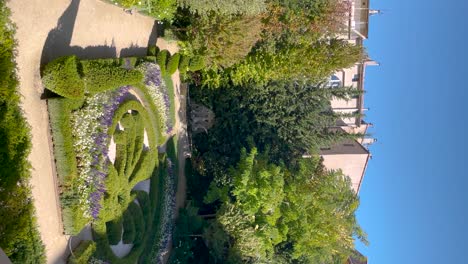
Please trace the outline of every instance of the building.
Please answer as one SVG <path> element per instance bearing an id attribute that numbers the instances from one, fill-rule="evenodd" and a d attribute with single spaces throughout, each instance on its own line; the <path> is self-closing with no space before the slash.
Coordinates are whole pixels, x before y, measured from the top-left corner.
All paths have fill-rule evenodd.
<path id="1" fill-rule="evenodd" d="M 360 134 L 362 136 L 355 140 L 346 140 L 328 148 L 321 148 L 320 153 L 325 167 L 330 170 L 340 170 L 351 179 L 353 189 L 359 193 L 368 163 L 372 156 L 368 148 L 375 140 L 366 136 L 368 129 L 373 126 L 362 119 L 367 110 L 364 105 L 364 91 L 365 71 L 367 66 L 379 65 L 374 61 L 368 58 L 348 68 L 336 72 L 330 77 L 328 86 L 330 89 L 344 87 L 352 87 L 362 91 L 356 97 L 346 100 L 336 98 L 331 101 L 331 106 L 334 112 L 340 113 L 351 114 L 349 116 L 338 121 L 334 129 L 339 129 L 351 134 Z M 363 45 L 363 41 L 368 38 L 369 26 L 369 16 L 380 13 L 380 11 L 369 9 L 369 0 L 352 0 L 347 24 L 344 31 L 339 37 L 357 45 Z"/>
<path id="2" fill-rule="evenodd" d="M 367 257 L 363 256 L 359 251 L 355 250 L 354 253 L 355 254 L 354 256 L 350 256 L 345 263 L 348 264 L 367 264 L 368 262 Z"/>

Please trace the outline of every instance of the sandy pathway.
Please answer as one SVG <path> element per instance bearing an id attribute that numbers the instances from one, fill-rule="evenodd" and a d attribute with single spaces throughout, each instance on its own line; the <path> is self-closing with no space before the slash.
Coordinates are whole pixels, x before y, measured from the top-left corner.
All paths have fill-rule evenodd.
<path id="1" fill-rule="evenodd" d="M 52 48 L 45 52 L 47 59 L 61 55 L 77 53 L 82 57 L 88 57 L 99 56 L 100 52 L 107 52 L 105 56 L 114 56 L 125 52 L 125 55 L 137 54 L 142 55 L 146 53 L 146 48 L 154 24 L 152 19 L 137 14 L 131 15 L 124 13 L 121 9 L 96 0 L 71 1 L 67 0 L 10 0 L 8 4 L 12 11 L 12 19 L 17 25 L 18 54 L 17 59 L 20 82 L 20 88 L 25 115 L 32 129 L 32 150 L 29 158 L 33 168 L 31 181 L 33 197 L 36 209 L 40 233 L 45 244 L 48 263 L 64 263 L 68 237 L 62 234 L 59 205 L 57 195 L 55 169 L 50 138 L 46 101 L 39 99 L 43 91 L 39 70 L 44 44 L 47 39 Z M 48 32 L 57 27 L 57 22 L 60 17 L 64 23 L 58 30 L 58 37 L 48 38 Z M 96 46 L 87 49 L 88 46 Z"/>

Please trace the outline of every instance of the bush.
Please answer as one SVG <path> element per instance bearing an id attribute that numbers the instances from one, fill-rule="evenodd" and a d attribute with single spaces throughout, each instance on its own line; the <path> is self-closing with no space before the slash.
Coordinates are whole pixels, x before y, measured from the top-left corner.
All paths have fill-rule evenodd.
<path id="1" fill-rule="evenodd" d="M 87 241 L 82 241 L 79 245 L 73 252 L 70 257 L 68 263 L 73 264 L 80 264 L 87 263 L 90 261 L 89 260 L 96 250 L 96 245 L 93 241 L 85 240 Z"/>
<path id="2" fill-rule="evenodd" d="M 179 66 L 178 68 L 180 73 L 183 74 L 185 74 L 187 71 L 189 66 L 190 58 L 188 56 L 184 55 L 182 55 L 180 59 Z"/>
<path id="3" fill-rule="evenodd" d="M 156 60 L 159 65 L 161 69 L 161 72 L 164 73 L 166 72 L 166 69 L 167 59 L 170 55 L 169 51 L 167 50 L 161 50 L 157 55 Z"/>
<path id="4" fill-rule="evenodd" d="M 204 68 L 205 66 L 205 61 L 203 57 L 201 56 L 194 56 L 190 61 L 189 66 L 189 70 L 192 71 L 198 71 Z"/>
<path id="5" fill-rule="evenodd" d="M 135 239 L 135 231 L 134 214 L 127 209 L 128 210 L 124 212 L 123 219 L 123 238 L 122 236 L 123 243 L 128 244 L 133 243 Z M 133 204 L 135 203 L 130 203 Z"/>
<path id="6" fill-rule="evenodd" d="M 67 98 L 78 99 L 83 98 L 84 94 L 84 84 L 82 80 L 78 71 L 78 66 L 79 62 L 76 56 L 68 56 L 64 57 L 61 57 L 46 65 L 43 74 L 43 82 L 45 87 L 50 90 L 57 94 Z"/>
<path id="7" fill-rule="evenodd" d="M 110 245 L 116 245 L 121 241 L 122 235 L 122 217 L 118 218 L 106 223 L 106 227 L 108 240 Z"/>
<path id="8" fill-rule="evenodd" d="M 83 71 L 86 88 L 86 92 L 93 94 L 101 92 L 118 88 L 127 85 L 134 85 L 140 83 L 143 79 L 143 75 L 140 71 L 134 70 L 128 70 L 115 66 L 115 64 L 106 61 L 96 60 L 88 61 L 83 64 Z"/>
<path id="9" fill-rule="evenodd" d="M 160 50 L 158 49 L 160 48 L 155 45 L 150 46 L 148 48 L 147 55 L 150 56 L 156 56 L 159 52 Z"/>
<path id="10" fill-rule="evenodd" d="M 167 73 L 171 75 L 175 73 L 178 68 L 180 59 L 180 55 L 181 54 L 177 53 L 175 54 L 169 58 L 169 60 L 167 64 Z"/>

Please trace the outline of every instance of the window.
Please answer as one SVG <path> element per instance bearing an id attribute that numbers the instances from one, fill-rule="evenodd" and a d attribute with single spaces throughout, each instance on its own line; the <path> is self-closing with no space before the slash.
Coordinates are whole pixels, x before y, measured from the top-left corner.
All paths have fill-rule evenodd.
<path id="1" fill-rule="evenodd" d="M 329 147 L 323 147 L 325 148 L 321 148 L 319 149 L 323 151 L 327 150 L 331 150 L 331 148 Z"/>
<path id="2" fill-rule="evenodd" d="M 358 82 L 359 80 L 359 75 L 357 74 L 356 73 L 353 77 L 352 81 L 354 82 Z"/>
<path id="3" fill-rule="evenodd" d="M 353 144 L 342 144 L 345 146 L 349 147 L 353 147 L 355 145 Z"/>
<path id="4" fill-rule="evenodd" d="M 335 75 L 332 75 L 329 79 L 329 81 L 327 85 L 327 87 L 332 88 L 338 88 L 342 86 L 341 84 L 341 80 Z"/>

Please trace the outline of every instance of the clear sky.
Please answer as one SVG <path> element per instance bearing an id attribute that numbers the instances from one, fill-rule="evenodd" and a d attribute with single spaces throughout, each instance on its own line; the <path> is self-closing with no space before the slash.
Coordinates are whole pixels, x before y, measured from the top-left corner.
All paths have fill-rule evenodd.
<path id="1" fill-rule="evenodd" d="M 379 141 L 371 147 L 373 155 L 360 192 L 361 204 L 357 217 L 369 236 L 370 247 L 357 246 L 369 259 L 369 264 L 468 264 L 468 167 L 468 124 L 468 0 L 371 0 L 371 8 L 383 9 L 384 15 L 371 17 L 369 39 L 365 43 L 372 58 L 380 62 L 381 66 L 367 68 L 365 86 L 367 90 L 365 103 L 370 109 L 365 120 L 376 125 L 371 132 Z"/>

